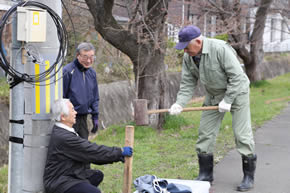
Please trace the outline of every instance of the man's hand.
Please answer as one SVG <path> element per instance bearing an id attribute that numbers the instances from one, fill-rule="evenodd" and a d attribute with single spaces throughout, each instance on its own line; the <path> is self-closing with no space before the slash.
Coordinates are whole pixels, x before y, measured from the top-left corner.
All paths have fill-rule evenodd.
<path id="1" fill-rule="evenodd" d="M 131 157 L 133 153 L 133 149 L 131 147 L 127 146 L 125 147 L 123 147 L 122 150 L 122 155 L 127 157 Z"/>
<path id="2" fill-rule="evenodd" d="M 177 115 L 181 113 L 183 109 L 182 106 L 178 105 L 180 104 L 175 103 L 170 107 L 169 111 L 170 115 Z"/>
<path id="3" fill-rule="evenodd" d="M 219 104 L 219 112 L 229 112 L 231 109 L 231 104 L 226 103 L 224 100 L 224 98 Z"/>
<path id="4" fill-rule="evenodd" d="M 91 130 L 92 133 L 96 133 L 98 130 L 98 119 L 92 119 L 93 127 Z"/>

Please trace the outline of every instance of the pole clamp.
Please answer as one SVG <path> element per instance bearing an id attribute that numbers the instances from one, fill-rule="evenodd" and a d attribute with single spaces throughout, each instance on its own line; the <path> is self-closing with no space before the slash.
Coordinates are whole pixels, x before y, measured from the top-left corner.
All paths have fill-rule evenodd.
<path id="1" fill-rule="evenodd" d="M 9 120 L 10 123 L 23 124 L 24 124 L 24 120 Z"/>
<path id="2" fill-rule="evenodd" d="M 23 144 L 23 138 L 16 137 L 10 136 L 9 137 L 9 141 L 14 143 Z"/>

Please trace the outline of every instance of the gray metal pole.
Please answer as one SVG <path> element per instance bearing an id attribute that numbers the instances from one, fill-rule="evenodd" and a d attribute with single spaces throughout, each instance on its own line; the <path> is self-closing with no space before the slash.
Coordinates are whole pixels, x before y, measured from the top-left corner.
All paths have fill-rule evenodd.
<path id="1" fill-rule="evenodd" d="M 23 144 L 13 142 L 9 142 L 9 158 L 8 181 L 8 193 L 22 193 L 22 185 L 23 151 Z M 23 87 L 23 83 L 20 83 L 14 87 L 10 91 L 10 120 L 24 120 L 24 106 Z M 10 64 L 12 64 L 15 69 L 20 72 L 24 72 L 24 67 L 21 63 L 21 42 L 17 41 L 17 19 L 15 14 L 12 22 L 12 49 L 11 60 Z M 15 137 L 19 139 L 23 139 L 23 124 L 11 123 L 10 126 L 10 130 L 9 137 Z"/>
<path id="2" fill-rule="evenodd" d="M 25 83 L 24 86 L 25 109 L 24 122 L 25 120 L 24 129 L 24 158 L 23 165 L 24 163 L 23 172 L 23 193 L 44 193 L 43 180 L 43 176 L 46 159 L 47 149 L 50 137 L 52 126 L 50 119 L 50 107 L 55 99 L 62 97 L 62 80 L 58 78 L 62 77 L 61 70 L 58 75 L 44 82 L 33 85 Z M 35 74 L 42 72 L 53 64 L 57 56 L 59 47 L 59 41 L 58 41 L 56 28 L 54 23 L 48 13 L 47 17 L 46 42 L 40 43 L 35 43 L 31 44 L 39 54 L 43 60 L 43 64 L 35 64 L 29 60 L 25 66 L 25 72 Z M 36 1 L 47 5 L 61 17 L 61 1 L 57 0 L 38 0 Z M 59 79 L 57 82 L 53 83 L 56 79 Z M 44 86 L 40 85 L 47 84 Z"/>

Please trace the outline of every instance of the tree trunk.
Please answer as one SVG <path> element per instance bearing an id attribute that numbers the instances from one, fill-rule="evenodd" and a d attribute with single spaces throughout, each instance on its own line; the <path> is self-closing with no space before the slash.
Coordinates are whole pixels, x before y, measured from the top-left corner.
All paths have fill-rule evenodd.
<path id="1" fill-rule="evenodd" d="M 243 17 L 241 11 L 241 5 L 239 0 L 235 0 L 233 5 L 230 0 L 222 0 L 222 8 L 212 1 L 208 0 L 210 4 L 217 8 L 218 8 L 218 14 L 223 19 L 224 25 L 231 29 L 228 33 L 229 35 L 229 41 L 237 52 L 237 53 L 243 61 L 245 66 L 246 73 L 248 76 L 251 82 L 254 82 L 261 79 L 261 75 L 257 71 L 257 67 L 262 64 L 264 52 L 263 51 L 263 37 L 265 25 L 266 20 L 268 11 L 273 0 L 261 0 L 260 5 L 258 8 L 255 18 L 255 22 L 253 31 L 251 36 L 248 41 L 245 39 L 248 32 L 246 30 L 246 34 L 242 31 L 240 27 L 243 24 L 240 22 L 240 18 Z M 232 30 L 232 22 L 233 18 L 236 21 L 237 27 Z M 247 44 L 250 44 L 250 52 L 246 47 Z M 235 12 L 231 12 L 232 9 Z"/>
<path id="2" fill-rule="evenodd" d="M 164 53 L 155 53 L 155 56 L 148 57 L 148 53 L 143 53 L 144 51 L 139 55 L 146 57 L 142 57 L 137 61 L 144 65 L 144 69 L 138 68 L 139 64 L 134 62 L 134 70 L 136 79 L 135 81 L 136 85 L 136 89 L 138 93 L 138 98 L 144 99 L 148 99 L 148 109 L 157 109 L 168 108 L 170 103 L 169 98 L 168 86 L 167 77 L 165 70 L 164 59 Z M 164 121 L 164 114 L 151 114 L 149 118 L 149 122 L 152 127 L 161 129 Z"/>
<path id="3" fill-rule="evenodd" d="M 245 45 L 234 46 L 238 54 L 242 59 L 244 62 L 246 73 L 251 82 L 255 82 L 256 81 L 261 80 L 261 74 L 257 72 L 257 67 L 262 64 L 263 60 L 264 53 L 263 48 L 263 37 L 266 19 L 267 18 L 267 14 L 271 4 L 272 4 L 273 0 L 261 0 L 260 6 L 259 7 L 256 13 L 255 20 L 254 28 L 252 34 L 250 38 L 250 52 L 246 51 Z M 235 36 L 240 36 L 244 34 L 239 34 L 241 35 L 232 35 Z M 238 39 L 237 37 L 234 39 Z"/>
<path id="4" fill-rule="evenodd" d="M 129 56 L 134 66 L 134 70 L 136 86 L 136 98 L 148 99 L 148 109 L 168 108 L 169 102 L 169 94 L 166 79 L 164 60 L 164 54 L 166 49 L 166 45 L 167 36 L 165 28 L 165 24 L 168 7 L 168 0 L 148 0 L 144 1 L 140 0 L 130 2 L 127 0 L 126 5 L 135 5 L 134 10 L 130 12 L 131 19 L 129 22 L 128 29 L 118 24 L 112 14 L 112 10 L 114 5 L 114 0 L 85 0 L 94 19 L 96 29 L 105 40 L 124 53 Z M 150 115 L 150 125 L 157 128 L 162 128 L 164 114 Z"/>
<path id="5" fill-rule="evenodd" d="M 263 48 L 263 37 L 266 19 L 267 17 L 267 13 L 273 1 L 274 0 L 261 0 L 261 2 L 256 14 L 254 28 L 250 41 L 251 46 L 250 53 L 252 59 L 250 63 L 249 64 L 245 64 L 246 70 L 246 72 L 250 80 L 250 81 L 254 82 L 258 80 L 261 80 L 261 76 L 258 75 L 257 70 L 257 66 L 262 64 L 263 60 L 264 53 Z"/>

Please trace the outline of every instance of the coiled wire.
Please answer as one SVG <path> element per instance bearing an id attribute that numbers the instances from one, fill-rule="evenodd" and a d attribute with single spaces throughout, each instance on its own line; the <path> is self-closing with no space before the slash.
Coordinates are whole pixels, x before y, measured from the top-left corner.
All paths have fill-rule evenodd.
<path id="1" fill-rule="evenodd" d="M 57 31 L 57 36 L 60 44 L 58 54 L 54 63 L 48 69 L 43 72 L 36 75 L 31 75 L 24 73 L 22 73 L 14 69 L 7 60 L 5 55 L 4 46 L 0 46 L 0 66 L 7 74 L 13 78 L 13 83 L 12 87 L 21 82 L 24 81 L 29 83 L 42 82 L 51 78 L 55 76 L 59 71 L 64 64 L 64 60 L 67 52 L 68 44 L 68 35 L 64 24 L 59 16 L 50 8 L 48 6 L 38 2 L 32 1 L 25 1 L 14 5 L 3 15 L 0 24 L 0 45 L 3 45 L 2 36 L 6 23 L 11 15 L 16 11 L 18 6 L 24 7 L 28 6 L 32 6 L 47 10 L 55 24 Z"/>

